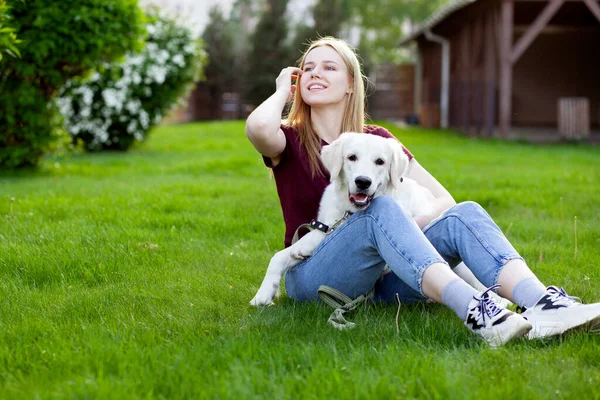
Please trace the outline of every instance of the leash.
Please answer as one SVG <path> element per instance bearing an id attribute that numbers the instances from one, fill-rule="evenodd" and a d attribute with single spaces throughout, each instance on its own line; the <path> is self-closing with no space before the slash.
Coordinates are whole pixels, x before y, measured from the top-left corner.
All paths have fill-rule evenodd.
<path id="1" fill-rule="evenodd" d="M 318 290 L 318 294 L 325 303 L 335 309 L 328 319 L 328 323 L 338 330 L 353 329 L 356 324 L 345 319 L 343 315 L 355 309 L 360 305 L 369 301 L 374 295 L 374 289 L 365 295 L 362 295 L 353 300 L 341 292 L 331 287 L 325 285 L 321 285 Z"/>
<path id="2" fill-rule="evenodd" d="M 325 303 L 335 309 L 328 319 L 328 323 L 337 329 L 342 330 L 354 328 L 356 324 L 345 319 L 344 315 L 355 309 L 360 305 L 369 301 L 374 295 L 374 289 L 365 295 L 362 295 L 353 300 L 338 290 L 325 285 L 321 285 L 317 292 L 319 296 Z M 315 219 L 309 223 L 300 225 L 295 232 L 292 241 L 292 245 L 299 240 L 299 236 L 302 229 L 307 229 L 310 231 L 317 229 L 329 235 L 349 218 L 353 214 L 347 211 L 342 218 L 334 223 L 331 227 Z"/>

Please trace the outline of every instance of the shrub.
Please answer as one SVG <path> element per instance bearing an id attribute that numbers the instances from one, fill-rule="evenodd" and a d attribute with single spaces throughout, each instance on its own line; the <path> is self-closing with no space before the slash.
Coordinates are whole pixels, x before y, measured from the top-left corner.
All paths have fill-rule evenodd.
<path id="1" fill-rule="evenodd" d="M 17 38 L 14 29 L 4 25 L 10 19 L 10 15 L 8 13 L 8 6 L 4 0 L 0 0 L 0 62 L 3 57 L 3 53 L 7 54 L 14 57 L 19 57 L 20 53 L 16 45 L 21 42 Z"/>
<path id="2" fill-rule="evenodd" d="M 85 80 L 71 80 L 64 89 L 64 93 L 58 100 L 59 107 L 64 117 L 67 131 L 77 140 L 81 140 L 87 150 L 127 150 L 134 142 L 143 140 L 153 125 L 159 123 L 164 115 L 177 101 L 182 95 L 188 92 L 192 84 L 198 80 L 204 54 L 199 41 L 195 41 L 190 29 L 176 24 L 173 20 L 154 9 L 148 17 L 146 44 L 141 52 L 129 52 L 124 61 L 119 63 L 105 63 L 100 71 Z"/>
<path id="3" fill-rule="evenodd" d="M 0 64 L 0 150 L 0 167 L 19 167 L 36 165 L 45 150 L 55 138 L 56 115 L 53 98 L 69 79 L 86 73 L 100 64 L 123 56 L 126 52 L 139 46 L 143 27 L 143 14 L 137 5 L 137 0 L 72 0 L 66 1 L 44 0 L 7 0 L 10 18 L 6 26 L 14 31 L 22 42 L 20 58 L 4 57 Z"/>

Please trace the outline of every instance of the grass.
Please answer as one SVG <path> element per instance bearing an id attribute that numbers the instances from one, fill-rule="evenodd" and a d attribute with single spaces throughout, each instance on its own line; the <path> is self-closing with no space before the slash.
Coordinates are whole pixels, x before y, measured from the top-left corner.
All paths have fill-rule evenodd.
<path id="1" fill-rule="evenodd" d="M 234 398 L 238 399 L 397 398 L 600 398 L 600 335 L 579 333 L 544 341 L 519 340 L 493 351 L 470 335 L 450 310 L 435 304 L 402 306 L 397 335 L 395 305 L 369 305 L 351 315 L 358 328 L 350 332 L 338 332 L 325 323 L 330 311 L 324 304 L 297 304 L 283 296 L 274 307 L 257 310 L 248 305 L 260 283 L 271 255 L 282 247 L 284 226 L 274 183 L 244 135 L 242 121 L 159 127 L 147 142 L 128 154 L 84 154 L 44 159 L 40 170 L 0 174 L 0 398 Z M 448 132 L 397 129 L 386 125 L 458 199 L 479 201 L 490 213 L 544 282 L 559 285 L 589 302 L 600 301 L 600 219 L 598 195 L 600 184 L 600 153 L 597 148 L 572 145 L 532 145 L 494 141 L 478 141 Z"/>

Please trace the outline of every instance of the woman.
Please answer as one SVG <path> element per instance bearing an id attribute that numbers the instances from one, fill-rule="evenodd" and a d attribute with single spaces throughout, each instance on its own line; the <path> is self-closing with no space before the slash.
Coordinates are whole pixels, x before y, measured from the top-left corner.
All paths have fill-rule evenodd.
<path id="1" fill-rule="evenodd" d="M 322 242 L 310 258 L 303 261 L 286 274 L 285 283 L 288 297 L 301 301 L 316 299 L 319 285 L 329 285 L 352 298 L 375 289 L 375 299 L 393 302 L 397 292 L 402 301 L 413 302 L 430 298 L 453 309 L 469 329 L 494 346 L 526 334 L 531 338 L 561 334 L 576 327 L 600 323 L 600 304 L 583 305 L 575 301 L 562 290 L 552 286 L 546 287 L 539 281 L 483 208 L 472 202 L 456 203 L 448 191 L 420 165 L 408 150 L 404 149 L 410 160 L 408 176 L 429 189 L 436 198 L 435 213 L 413 220 L 390 198 L 384 196 L 374 199 L 368 209 L 356 213 Z M 300 68 L 285 67 L 276 80 L 276 92 L 254 110 L 247 120 L 245 134 L 273 171 L 286 225 L 285 245 L 290 246 L 292 236 L 298 226 L 316 217 L 319 201 L 329 177 L 319 161 L 320 149 L 335 140 L 342 132 L 351 131 L 394 137 L 382 127 L 364 125 L 364 80 L 356 54 L 346 43 L 327 36 L 312 43 L 300 60 Z M 479 293 L 453 273 L 450 266 L 456 266 L 462 259 L 489 290 Z M 498 306 L 488 295 L 488 291 L 497 288 L 499 294 L 526 309 L 521 315 Z M 285 105 L 293 100 L 287 120 L 282 124 L 280 117 Z M 384 274 L 387 263 L 394 273 Z"/>

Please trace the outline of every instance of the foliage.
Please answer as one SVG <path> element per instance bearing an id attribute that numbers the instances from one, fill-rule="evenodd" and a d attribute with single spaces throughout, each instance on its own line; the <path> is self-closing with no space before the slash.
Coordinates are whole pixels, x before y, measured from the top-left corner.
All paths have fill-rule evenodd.
<path id="1" fill-rule="evenodd" d="M 24 46 L 20 47 L 22 58 L 5 58 L 0 65 L 0 113 L 0 166 L 10 168 L 36 165 L 45 149 L 54 139 L 55 112 L 52 102 L 59 89 L 71 78 L 84 74 L 104 61 L 109 61 L 122 56 L 127 51 L 137 46 L 140 40 L 142 15 L 136 0 L 75 0 L 58 2 L 53 0 L 8 0 L 11 18 L 7 26 L 15 31 Z"/>
<path id="2" fill-rule="evenodd" d="M 20 53 L 17 46 L 21 41 L 16 38 L 15 29 L 5 26 L 6 21 L 10 20 L 10 16 L 8 12 L 9 8 L 5 1 L 6 0 L 0 0 L 0 63 L 3 57 L 3 52 L 13 57 L 19 57 Z"/>
<path id="3" fill-rule="evenodd" d="M 600 382 L 600 336 L 580 332 L 549 340 L 518 340 L 500 349 L 491 350 L 470 333 L 451 310 L 437 304 L 365 305 L 349 318 L 358 325 L 352 332 L 339 332 L 326 323 L 331 310 L 321 302 L 295 303 L 283 295 L 274 306 L 256 310 L 247 304 L 259 286 L 271 256 L 282 246 L 284 226 L 275 184 L 244 134 L 244 121 L 161 126 L 140 147 L 126 157 L 112 152 L 66 158 L 43 158 L 40 172 L 21 171 L 9 173 L 0 170 L 0 298 L 0 399 L 453 399 L 596 399 Z M 572 145 L 532 145 L 491 140 L 482 141 L 449 132 L 416 129 L 404 130 L 387 126 L 458 200 L 475 200 L 482 203 L 543 282 L 560 286 L 587 302 L 600 302 L 600 216 L 598 202 L 600 153 L 597 148 Z M 572 223 L 577 215 L 577 237 Z"/>
<path id="4" fill-rule="evenodd" d="M 312 7 L 311 11 L 314 21 L 314 25 L 307 25 L 301 20 L 296 28 L 296 34 L 292 40 L 291 51 L 293 56 L 300 54 L 306 49 L 308 43 L 321 37 L 328 36 L 339 37 L 343 27 L 348 21 L 352 14 L 351 3 L 352 0 L 319 0 Z M 295 62 L 300 57 L 297 57 L 291 61 Z"/>
<path id="5" fill-rule="evenodd" d="M 87 150 L 127 150 L 134 142 L 143 140 L 153 126 L 160 122 L 165 113 L 184 95 L 189 93 L 191 87 L 199 78 L 203 61 L 204 52 L 199 42 L 195 41 L 191 30 L 178 24 L 172 19 L 154 9 L 148 17 L 146 44 L 141 52 L 129 52 L 123 62 L 113 63 L 105 63 L 88 79 L 75 79 L 68 82 L 58 102 L 61 112 L 65 118 L 65 126 L 75 140 L 81 140 Z"/>
<path id="6" fill-rule="evenodd" d="M 287 65 L 282 65 L 289 57 L 288 48 L 285 44 L 288 28 L 285 16 L 288 0 L 268 0 L 254 32 L 251 37 L 248 55 L 248 66 L 244 72 L 245 78 L 245 98 L 250 104 L 258 105 L 274 93 L 275 86 L 275 80 L 282 68 Z"/>
<path id="7" fill-rule="evenodd" d="M 450 0 L 408 0 L 386 1 L 362 0 L 350 0 L 352 4 L 353 15 L 352 22 L 361 27 L 361 47 L 369 57 L 368 63 L 376 64 L 381 63 L 399 63 L 407 58 L 406 50 L 398 48 L 397 42 L 403 37 L 405 26 L 413 26 L 422 22 L 441 6 Z"/>
<path id="8" fill-rule="evenodd" d="M 214 6 L 209 13 L 209 21 L 202 35 L 202 38 L 205 44 L 209 61 L 205 69 L 206 83 L 211 101 L 210 108 L 211 108 L 210 115 L 214 118 L 218 118 L 220 114 L 223 92 L 232 91 L 236 84 L 237 78 L 240 74 L 236 71 L 232 32 L 229 28 L 229 23 L 223 16 L 220 6 Z"/>

